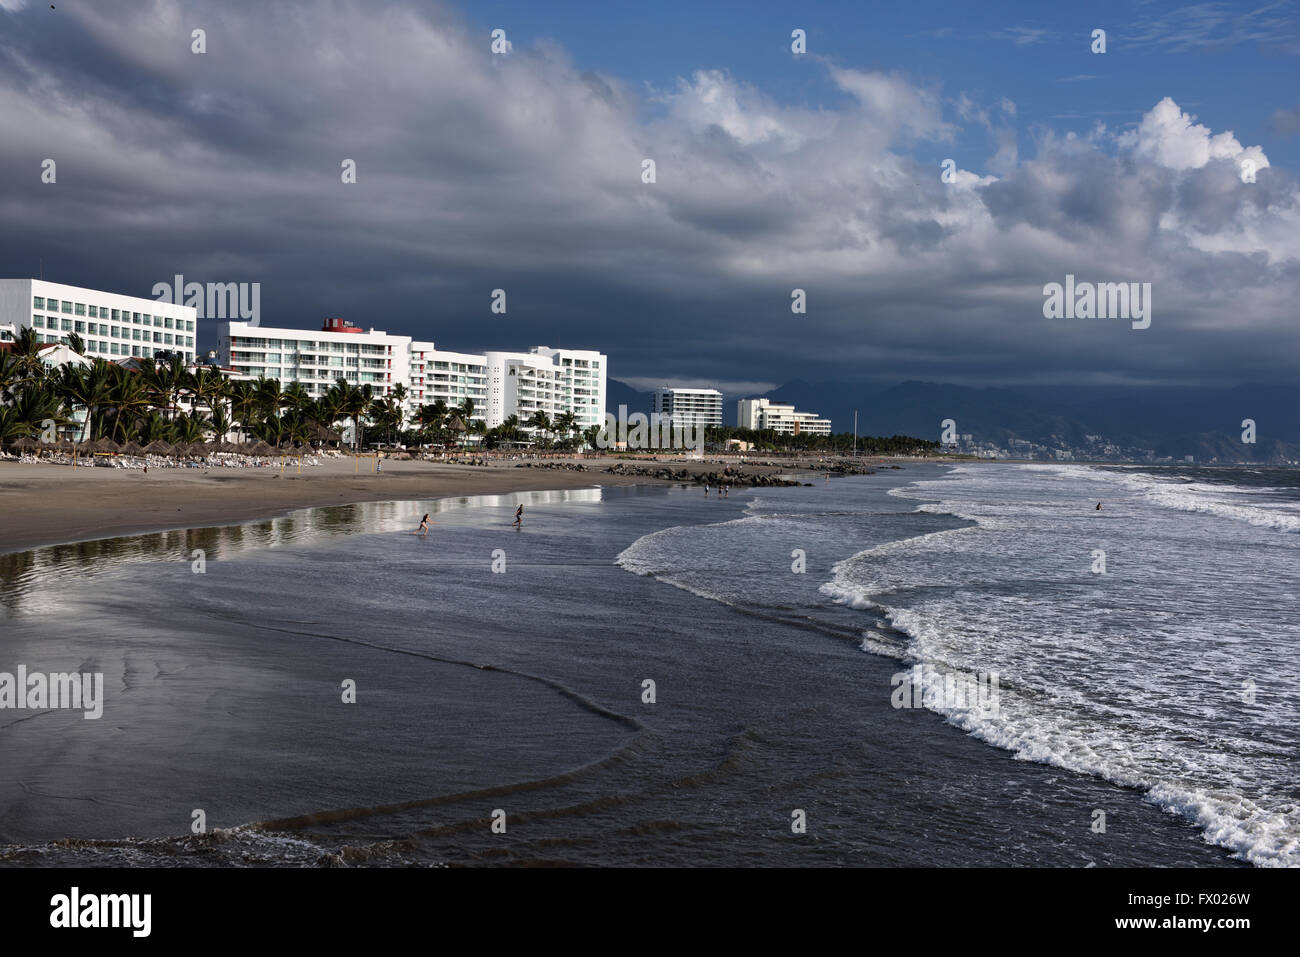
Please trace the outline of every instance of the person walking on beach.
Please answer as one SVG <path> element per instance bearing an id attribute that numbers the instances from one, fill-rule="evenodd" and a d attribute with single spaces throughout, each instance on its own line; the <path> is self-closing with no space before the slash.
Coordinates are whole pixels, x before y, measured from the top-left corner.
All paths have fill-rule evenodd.
<path id="1" fill-rule="evenodd" d="M 425 513 L 420 523 L 417 533 L 412 534 L 419 534 L 423 535 L 427 534 L 429 521 L 429 514 Z"/>
<path id="2" fill-rule="evenodd" d="M 709 492 L 709 485 L 706 483 L 704 486 L 704 493 L 706 497 L 708 496 Z"/>
<path id="3" fill-rule="evenodd" d="M 1102 505 L 1099 501 L 1096 506 L 1095 510 L 1099 511 L 1102 510 Z"/>
<path id="4" fill-rule="evenodd" d="M 521 503 L 517 509 L 514 522 L 514 527 L 521 527 L 522 522 L 523 506 Z"/>

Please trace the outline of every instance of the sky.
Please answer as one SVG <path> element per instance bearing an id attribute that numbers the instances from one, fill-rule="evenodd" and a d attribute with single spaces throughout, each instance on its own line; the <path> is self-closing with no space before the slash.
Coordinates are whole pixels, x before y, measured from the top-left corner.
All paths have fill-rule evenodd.
<path id="1" fill-rule="evenodd" d="M 143 297 L 178 273 L 188 281 L 261 283 L 261 324 L 313 328 L 332 316 L 465 352 L 546 345 L 606 351 L 611 375 L 642 389 L 668 383 L 756 393 L 793 379 L 886 382 L 908 379 L 1015 387 L 1293 383 L 1300 361 L 1300 3 L 800 3 L 292 2 L 153 0 L 0 0 L 0 276 L 44 278 Z M 1045 285 L 1077 282 L 1152 284 L 1149 328 L 1118 319 L 1045 318 Z M 200 348 L 216 345 L 211 322 L 200 324 Z M 491 312 L 493 289 L 506 290 L 506 313 Z M 793 290 L 803 289 L 807 312 L 792 312 Z M 55 160 L 55 182 L 42 182 L 44 160 Z M 194 53 L 193 30 L 204 30 L 205 53 Z M 356 162 L 356 182 L 342 181 L 347 159 Z"/>

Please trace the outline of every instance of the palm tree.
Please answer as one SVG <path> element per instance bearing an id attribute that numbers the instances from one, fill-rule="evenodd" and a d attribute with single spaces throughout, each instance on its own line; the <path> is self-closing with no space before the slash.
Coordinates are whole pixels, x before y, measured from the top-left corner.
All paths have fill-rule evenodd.
<path id="1" fill-rule="evenodd" d="M 95 416 L 100 407 L 109 403 L 113 381 L 109 363 L 97 357 L 89 367 L 67 364 L 60 367 L 56 391 L 71 408 L 79 406 L 85 410 L 86 418 L 81 437 L 82 442 L 95 438 Z"/>
<path id="2" fill-rule="evenodd" d="M 12 440 L 32 434 L 32 427 L 30 423 L 22 419 L 13 406 L 7 405 L 0 405 L 0 445 L 8 444 Z"/>
<path id="3" fill-rule="evenodd" d="M 192 392 L 193 408 L 196 413 L 202 407 L 210 413 L 214 412 L 221 400 L 225 398 L 228 392 L 227 385 L 228 381 L 217 369 L 209 368 L 201 368 L 193 375 L 191 384 Z"/>
<path id="4" fill-rule="evenodd" d="M 37 334 L 32 327 L 23 327 L 17 335 L 13 349 L 13 354 L 18 363 L 21 374 L 26 378 L 33 378 L 38 376 L 43 370 L 40 352 L 43 347 Z"/>
<path id="5" fill-rule="evenodd" d="M 289 436 L 292 441 L 301 446 L 307 445 L 310 440 L 311 432 L 311 425 L 304 419 L 297 419 L 291 425 L 289 429 Z"/>
<path id="6" fill-rule="evenodd" d="M 444 399 L 440 398 L 434 402 L 421 407 L 421 422 L 436 440 L 441 440 L 444 432 L 449 411 L 448 406 Z"/>
<path id="7" fill-rule="evenodd" d="M 468 430 L 471 425 L 471 421 L 474 415 L 475 409 L 475 404 L 473 399 L 469 397 L 464 397 L 456 408 L 457 413 L 465 424 Z"/>
<path id="8" fill-rule="evenodd" d="M 275 437 L 272 444 L 278 444 L 281 430 L 280 412 L 286 398 L 278 379 L 269 379 L 261 376 L 256 382 L 254 388 L 257 402 L 261 411 L 266 427 L 263 431 L 264 436 L 270 435 Z"/>
<path id="9" fill-rule="evenodd" d="M 543 434 L 547 433 L 551 427 L 551 422 L 549 417 L 545 411 L 539 409 L 532 414 L 525 424 L 528 427 Z"/>
<path id="10" fill-rule="evenodd" d="M 124 442 L 136 429 L 138 421 L 149 413 L 152 407 L 150 390 L 141 375 L 123 370 L 117 374 L 117 379 L 109 399 L 109 403 L 114 418 L 113 437 Z"/>
<path id="11" fill-rule="evenodd" d="M 368 410 L 369 415 L 373 420 L 376 427 L 386 432 L 390 445 L 392 441 L 392 432 L 401 422 L 401 408 L 393 398 L 389 397 L 373 399 Z"/>
<path id="12" fill-rule="evenodd" d="M 256 411 L 258 407 L 258 399 L 254 383 L 246 380 L 230 382 L 230 394 L 233 416 L 244 439 L 253 429 L 256 419 Z"/>
<path id="13" fill-rule="evenodd" d="M 12 398 L 13 392 L 26 377 L 18 357 L 9 351 L 2 351 L 0 355 L 0 403 L 9 402 Z"/>
<path id="14" fill-rule="evenodd" d="M 359 388 L 350 384 L 343 378 L 339 378 L 330 391 L 334 394 L 333 405 L 339 415 L 350 418 L 354 424 L 353 435 L 354 449 L 360 447 L 363 427 L 363 417 L 370 407 L 373 393 L 373 387 L 367 383 Z"/>
<path id="15" fill-rule="evenodd" d="M 140 421 L 137 436 L 141 444 L 148 444 L 156 440 L 170 441 L 174 438 L 175 426 L 161 413 L 155 410 L 150 412 L 148 416 Z"/>
<path id="16" fill-rule="evenodd" d="M 218 405 L 212 412 L 208 425 L 213 434 L 213 440 L 219 442 L 224 441 L 225 437 L 231 430 L 233 426 L 224 406 Z"/>
<path id="17" fill-rule="evenodd" d="M 517 414 L 512 414 L 504 419 L 500 426 L 497 427 L 502 438 L 508 441 L 518 441 L 521 434 L 519 426 L 520 421 Z"/>
<path id="18" fill-rule="evenodd" d="M 299 417 L 303 416 L 313 402 L 305 387 L 301 382 L 293 381 L 283 390 L 282 405 Z"/>
<path id="19" fill-rule="evenodd" d="M 554 422 L 556 431 L 561 434 L 566 442 L 570 440 L 578 425 L 578 419 L 575 413 L 570 410 L 569 409 L 557 416 Z"/>
<path id="20" fill-rule="evenodd" d="M 210 421 L 196 413 L 191 415 L 181 415 L 175 422 L 175 434 L 178 440 L 189 443 L 195 443 L 204 441 L 205 433 L 211 426 Z"/>

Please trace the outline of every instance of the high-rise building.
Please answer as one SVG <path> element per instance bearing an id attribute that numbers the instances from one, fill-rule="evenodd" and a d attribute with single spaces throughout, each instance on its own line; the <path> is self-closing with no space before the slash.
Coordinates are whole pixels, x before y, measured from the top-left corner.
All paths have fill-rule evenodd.
<path id="1" fill-rule="evenodd" d="M 438 350 L 433 342 L 411 341 L 409 348 L 409 375 L 408 412 L 412 418 L 418 417 L 420 408 L 443 400 L 449 408 L 460 407 L 466 399 L 472 400 L 474 409 L 470 422 L 486 423 L 487 409 L 487 373 L 486 356 L 479 354 L 468 354 Z"/>
<path id="2" fill-rule="evenodd" d="M 551 358 L 558 373 L 557 387 L 568 403 L 568 408 L 575 414 L 579 432 L 591 426 L 602 426 L 604 422 L 607 373 L 607 356 L 596 351 L 553 348 L 536 346 L 530 349 L 530 353 Z"/>
<path id="3" fill-rule="evenodd" d="M 0 324 L 12 323 L 17 328 L 32 327 L 43 344 L 64 344 L 71 333 L 79 336 L 84 340 L 87 358 L 103 358 L 110 361 L 130 357 L 147 358 L 173 351 L 189 363 L 195 360 L 196 309 L 164 301 L 122 295 L 36 279 L 1 279 L 0 284 Z"/>
<path id="4" fill-rule="evenodd" d="M 683 428 L 702 427 L 722 427 L 722 392 L 712 389 L 697 389 L 673 388 L 665 386 L 655 392 L 653 398 L 653 409 L 658 421 L 668 417 L 674 426 Z"/>
<path id="5" fill-rule="evenodd" d="M 398 384 L 409 386 L 409 357 L 410 337 L 390 335 L 380 330 L 366 330 L 340 319 L 326 319 L 320 331 L 266 327 L 241 321 L 220 321 L 216 323 L 220 363 L 248 376 L 277 379 L 283 384 L 299 381 L 311 397 L 320 398 L 340 377 L 355 386 L 369 384 L 377 397 L 389 396 Z"/>
<path id="6" fill-rule="evenodd" d="M 774 403 L 765 398 L 739 400 L 737 421 L 738 427 L 751 430 L 771 430 L 781 434 L 802 434 L 831 435 L 831 420 L 816 417 L 816 413 L 796 411 L 794 405 Z"/>
<path id="7" fill-rule="evenodd" d="M 391 395 L 399 384 L 408 390 L 405 405 L 408 421 L 418 418 L 420 408 L 442 399 L 450 407 L 460 406 L 468 397 L 475 405 L 471 420 L 492 429 L 513 414 L 524 424 L 539 410 L 551 419 L 572 410 L 581 429 L 603 423 L 607 358 L 599 352 L 537 346 L 526 352 L 461 353 L 438 349 L 435 343 L 359 327 L 340 319 L 328 319 L 319 332 L 264 326 L 235 321 L 218 321 L 218 354 L 221 364 L 251 377 L 278 378 L 283 384 L 299 381 L 314 398 L 325 394 L 339 377 L 356 386 L 370 384 L 377 396 Z"/>

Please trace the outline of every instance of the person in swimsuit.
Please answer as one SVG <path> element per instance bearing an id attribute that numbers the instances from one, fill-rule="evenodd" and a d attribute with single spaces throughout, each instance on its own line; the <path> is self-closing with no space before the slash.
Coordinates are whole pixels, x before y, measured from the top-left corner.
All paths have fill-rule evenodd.
<path id="1" fill-rule="evenodd" d="M 425 513 L 420 523 L 419 528 L 417 533 L 422 535 L 427 534 L 429 521 L 429 514 Z"/>
<path id="2" fill-rule="evenodd" d="M 1099 511 L 1102 510 L 1102 506 L 1100 502 L 1098 502 L 1095 510 Z"/>
<path id="3" fill-rule="evenodd" d="M 517 509 L 514 524 L 516 527 L 521 526 L 522 522 L 523 506 L 521 503 Z"/>

